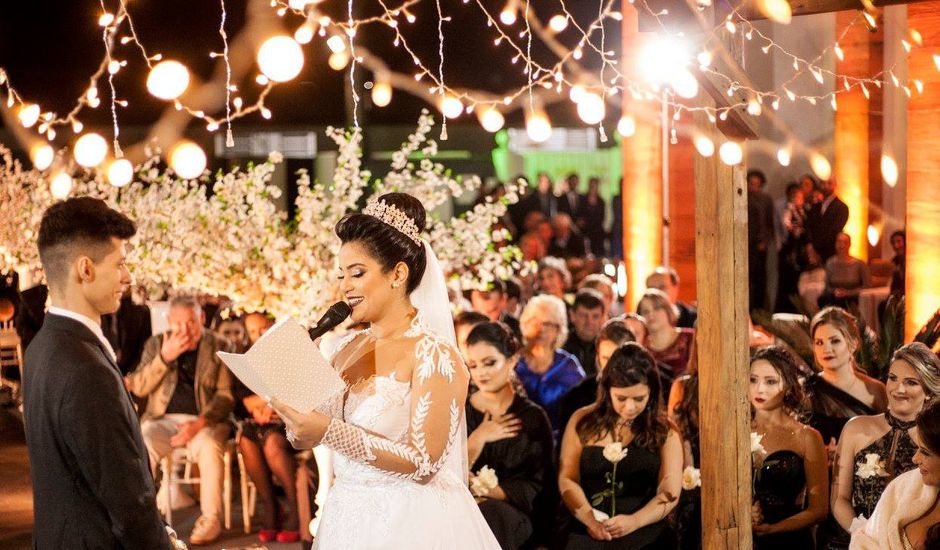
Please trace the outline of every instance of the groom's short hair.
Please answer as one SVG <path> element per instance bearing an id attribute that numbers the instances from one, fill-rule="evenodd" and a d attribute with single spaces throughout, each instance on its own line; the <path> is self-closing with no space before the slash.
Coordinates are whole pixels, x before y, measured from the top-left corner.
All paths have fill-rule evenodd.
<path id="1" fill-rule="evenodd" d="M 70 265 L 80 255 L 88 256 L 95 262 L 101 261 L 111 250 L 111 238 L 115 237 L 126 240 L 136 234 L 136 224 L 125 215 L 107 206 L 104 201 L 90 197 L 78 197 L 55 203 L 45 211 L 40 223 L 38 242 L 39 254 L 49 288 L 64 288 Z"/>

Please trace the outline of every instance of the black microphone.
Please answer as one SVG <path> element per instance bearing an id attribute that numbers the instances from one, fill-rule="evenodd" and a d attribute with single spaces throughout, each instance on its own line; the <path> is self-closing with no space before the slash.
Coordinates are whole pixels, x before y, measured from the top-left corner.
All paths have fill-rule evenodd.
<path id="1" fill-rule="evenodd" d="M 346 302 L 341 301 L 333 304 L 319 320 L 315 326 L 308 329 L 308 333 L 311 339 L 315 340 L 338 325 L 351 315 L 352 309 Z"/>

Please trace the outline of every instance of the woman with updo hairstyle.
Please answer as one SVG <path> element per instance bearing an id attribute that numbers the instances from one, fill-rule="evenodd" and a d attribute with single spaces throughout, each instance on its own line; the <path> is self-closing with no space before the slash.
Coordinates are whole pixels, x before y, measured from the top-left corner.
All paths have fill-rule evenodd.
<path id="1" fill-rule="evenodd" d="M 509 328 L 503 322 L 486 322 L 474 326 L 467 338 L 467 363 L 471 378 L 478 389 L 467 400 L 468 460 L 470 466 L 471 490 L 477 498 L 482 513 L 503 549 L 516 549 L 526 543 L 534 533 L 538 536 L 549 533 L 550 499 L 554 482 L 552 431 L 547 416 L 542 408 L 514 390 L 512 380 L 521 345 Z M 483 466 L 493 470 L 499 483 L 492 487 L 487 474 L 480 475 Z M 547 540 L 534 541 L 547 544 Z"/>
<path id="2" fill-rule="evenodd" d="M 759 349 L 751 358 L 748 393 L 752 416 L 751 431 L 759 438 L 762 449 L 752 453 L 754 476 L 752 516 L 753 547 L 757 550 L 787 550 L 815 548 L 812 528 L 826 519 L 829 499 L 826 451 L 821 437 L 816 430 L 800 422 L 795 416 L 802 406 L 803 396 L 799 380 L 800 370 L 792 356 L 783 348 L 772 346 Z"/>
<path id="3" fill-rule="evenodd" d="M 888 410 L 884 414 L 859 416 L 848 421 L 840 437 L 835 460 L 832 501 L 832 513 L 836 522 L 825 548 L 833 550 L 847 548 L 849 543 L 849 530 L 856 517 L 871 517 L 877 503 L 888 484 L 898 476 L 915 468 L 914 456 L 917 450 L 915 439 L 915 421 L 920 412 L 940 395 L 940 360 L 924 343 L 916 342 L 901 347 L 892 355 L 887 382 Z M 877 475 L 859 475 L 859 464 L 872 463 L 871 454 L 883 470 Z"/>
<path id="4" fill-rule="evenodd" d="M 820 432 L 830 452 L 834 454 L 837 439 L 849 418 L 861 415 L 873 415 L 885 412 L 888 403 L 884 384 L 862 372 L 857 363 L 855 355 L 861 341 L 857 322 L 854 316 L 839 307 L 827 307 L 818 312 L 812 319 L 810 331 L 815 363 L 820 371 L 805 380 L 807 423 Z"/>
<path id="5" fill-rule="evenodd" d="M 445 276 L 432 248 L 420 237 L 427 221 L 423 205 L 414 197 L 403 193 L 388 193 L 371 202 L 359 213 L 347 215 L 336 224 L 336 232 L 342 242 L 338 256 L 339 291 L 351 309 L 351 322 L 369 327 L 343 337 L 329 361 L 345 382 L 344 388 L 304 415 L 274 397 L 270 403 L 285 423 L 287 439 L 299 450 L 322 444 L 331 451 L 335 481 L 322 507 L 317 539 L 319 548 L 445 548 L 457 550 L 496 550 L 500 547 L 467 486 L 466 402 L 470 375 L 457 348 Z"/>
<path id="6" fill-rule="evenodd" d="M 622 346 L 614 352 L 600 374 L 596 403 L 576 411 L 565 429 L 560 455 L 559 488 L 563 502 L 576 520 L 567 543 L 566 549 L 675 549 L 678 542 L 667 517 L 677 504 L 681 488 L 683 453 L 680 435 L 670 425 L 665 414 L 656 362 L 645 348 L 631 342 Z"/>
<path id="7" fill-rule="evenodd" d="M 932 550 L 940 548 L 940 470 L 940 400 L 932 399 L 918 416 L 916 422 L 915 439 L 918 446 L 913 460 L 917 467 L 895 478 L 885 489 L 870 519 L 852 531 L 850 550 Z"/>

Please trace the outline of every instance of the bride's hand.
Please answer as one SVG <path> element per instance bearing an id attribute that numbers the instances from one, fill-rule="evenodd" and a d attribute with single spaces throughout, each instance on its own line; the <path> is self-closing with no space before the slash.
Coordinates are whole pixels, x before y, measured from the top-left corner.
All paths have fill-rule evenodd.
<path id="1" fill-rule="evenodd" d="M 299 412 L 276 398 L 272 398 L 270 402 L 271 406 L 285 423 L 287 437 L 295 449 L 308 449 L 318 444 L 323 437 L 330 423 L 330 417 L 316 411 L 305 414 Z"/>

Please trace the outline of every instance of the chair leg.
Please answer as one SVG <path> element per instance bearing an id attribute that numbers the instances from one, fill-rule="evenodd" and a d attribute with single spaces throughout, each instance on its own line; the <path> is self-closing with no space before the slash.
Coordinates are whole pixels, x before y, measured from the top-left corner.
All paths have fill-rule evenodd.
<path id="1" fill-rule="evenodd" d="M 306 466 L 302 461 L 298 461 L 296 479 L 296 502 L 299 524 L 299 528 L 302 540 L 307 541 L 312 540 L 310 533 L 309 524 L 311 520 L 310 491 L 310 481 Z"/>
<path id="2" fill-rule="evenodd" d="M 241 504 L 243 520 L 243 526 L 245 534 L 251 533 L 251 515 L 249 495 L 249 484 L 247 472 L 244 465 L 244 461 L 241 453 L 237 453 L 237 457 L 239 472 L 241 500 Z"/>
<path id="3" fill-rule="evenodd" d="M 223 455 L 224 470 L 223 481 L 223 491 L 224 525 L 226 530 L 231 529 L 232 486 L 231 473 L 231 451 L 226 450 Z"/>
<path id="4" fill-rule="evenodd" d="M 165 516 L 165 522 L 172 527 L 172 496 L 171 494 L 173 486 L 172 479 L 172 466 L 173 466 L 171 453 L 160 460 L 162 475 L 161 483 L 165 486 L 164 496 Z"/>

